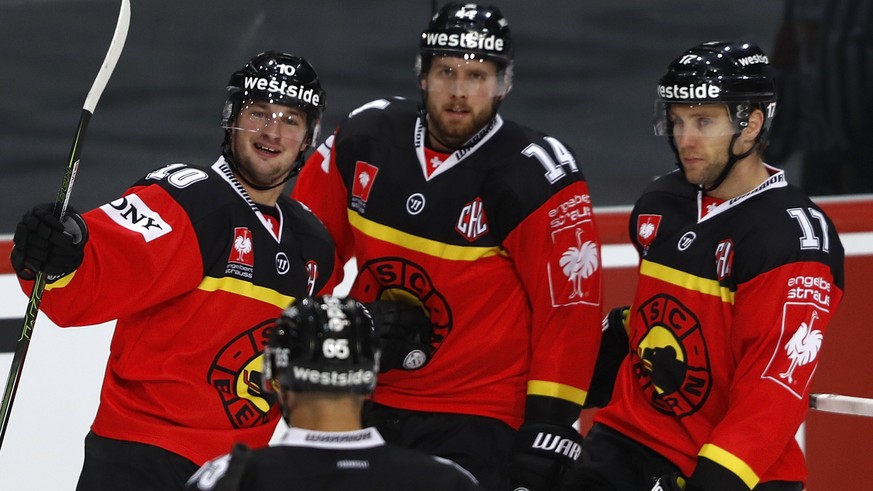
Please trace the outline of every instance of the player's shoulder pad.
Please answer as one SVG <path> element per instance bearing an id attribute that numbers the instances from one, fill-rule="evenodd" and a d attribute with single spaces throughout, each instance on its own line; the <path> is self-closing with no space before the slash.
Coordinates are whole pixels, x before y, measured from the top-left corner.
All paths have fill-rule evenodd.
<path id="1" fill-rule="evenodd" d="M 484 174 L 484 181 L 488 183 L 488 194 L 493 195 L 514 196 L 520 205 L 519 212 L 525 216 L 541 205 L 559 191 L 569 186 L 573 186 L 586 182 L 581 163 L 577 160 L 573 150 L 558 139 L 547 134 L 505 120 L 499 131 L 498 131 L 469 157 L 469 167 L 475 171 Z"/>
<path id="2" fill-rule="evenodd" d="M 368 121 L 381 118 L 390 117 L 399 112 L 417 115 L 419 106 L 417 102 L 397 96 L 379 99 L 368 102 L 356 108 L 349 113 L 346 122 L 342 124 L 345 126 L 353 122 Z"/>
<path id="3" fill-rule="evenodd" d="M 658 177 L 644 188 L 641 197 L 651 193 L 665 193 L 688 197 L 694 197 L 696 200 L 697 187 L 687 181 L 684 176 L 681 170 L 676 169 Z"/>
<path id="4" fill-rule="evenodd" d="M 311 228 L 314 228 L 320 231 L 326 231 L 326 227 L 317 215 L 307 206 L 303 203 L 286 195 L 282 194 L 277 201 L 277 205 L 281 207 L 284 213 L 288 213 L 287 217 L 295 223 L 301 223 L 305 224 Z"/>

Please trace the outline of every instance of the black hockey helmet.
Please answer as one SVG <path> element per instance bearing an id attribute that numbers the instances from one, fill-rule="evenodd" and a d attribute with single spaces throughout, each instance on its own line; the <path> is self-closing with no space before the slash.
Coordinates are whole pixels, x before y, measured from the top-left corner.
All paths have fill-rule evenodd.
<path id="1" fill-rule="evenodd" d="M 326 95 L 320 84 L 316 71 L 304 58 L 275 51 L 267 51 L 254 56 L 243 68 L 233 73 L 227 85 L 228 96 L 222 114 L 222 127 L 231 126 L 244 100 L 259 101 L 300 108 L 306 113 L 310 139 L 316 139 L 325 106 Z"/>
<path id="2" fill-rule="evenodd" d="M 370 394 L 375 387 L 381 352 L 378 339 L 371 316 L 362 304 L 352 299 L 327 295 L 319 297 L 308 297 L 294 303 L 281 314 L 265 348 L 264 361 L 264 386 L 273 388 L 273 382 L 283 389 L 298 392 L 327 392 L 361 394 Z"/>
<path id="3" fill-rule="evenodd" d="M 303 109 L 307 116 L 307 143 L 311 145 L 317 140 L 320 132 L 322 116 L 326 107 L 326 93 L 322 88 L 316 70 L 304 58 L 276 51 L 267 51 L 258 54 L 249 60 L 244 67 L 232 74 L 227 85 L 227 97 L 222 112 L 221 125 L 225 130 L 225 137 L 223 145 L 223 154 L 231 165 L 235 165 L 230 144 L 230 135 L 243 104 L 249 101 L 259 101 Z M 304 152 L 300 152 L 297 163 L 288 178 L 292 177 L 298 173 L 304 161 Z"/>
<path id="4" fill-rule="evenodd" d="M 776 89 L 774 72 L 766 55 L 755 43 L 714 41 L 700 44 L 689 49 L 670 63 L 666 74 L 659 80 L 655 105 L 654 123 L 655 135 L 669 136 L 669 143 L 677 157 L 677 165 L 682 168 L 678 160 L 678 152 L 673 136 L 673 127 L 668 110 L 671 104 L 725 104 L 734 127 L 734 134 L 728 150 L 729 156 L 728 164 L 718 178 L 707 190 L 711 190 L 719 186 L 727 176 L 735 163 L 766 144 L 776 108 Z M 763 125 L 751 149 L 739 155 L 733 154 L 733 144 L 747 124 L 754 109 L 759 109 L 764 116 Z"/>
<path id="5" fill-rule="evenodd" d="M 666 135 L 671 133 L 666 112 L 668 105 L 673 103 L 692 104 L 725 103 L 736 129 L 740 132 L 747 124 L 752 109 L 760 109 L 764 115 L 764 135 L 771 125 L 776 105 L 776 90 L 774 73 L 767 57 L 756 44 L 748 42 L 707 42 L 688 49 L 668 66 L 667 72 L 658 82 L 655 126 L 656 134 Z"/>
<path id="6" fill-rule="evenodd" d="M 470 59 L 487 59 L 495 62 L 502 75 L 502 84 L 505 88 L 504 93 L 511 87 L 514 52 L 509 23 L 497 7 L 481 5 L 473 3 L 447 3 L 435 14 L 421 35 L 419 52 L 416 62 L 416 72 L 419 77 L 428 71 L 432 58 L 436 55 L 464 57 Z"/>

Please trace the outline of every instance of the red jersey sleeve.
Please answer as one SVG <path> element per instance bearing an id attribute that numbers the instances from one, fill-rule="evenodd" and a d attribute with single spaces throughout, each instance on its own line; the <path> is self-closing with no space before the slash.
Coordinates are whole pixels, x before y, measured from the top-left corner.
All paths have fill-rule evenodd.
<path id="1" fill-rule="evenodd" d="M 600 343 L 602 310 L 601 301 L 601 277 L 600 244 L 586 182 L 579 181 L 562 189 L 526 218 L 510 233 L 504 243 L 509 252 L 532 306 L 531 363 L 528 384 L 528 395 L 549 396 L 584 405 Z"/>

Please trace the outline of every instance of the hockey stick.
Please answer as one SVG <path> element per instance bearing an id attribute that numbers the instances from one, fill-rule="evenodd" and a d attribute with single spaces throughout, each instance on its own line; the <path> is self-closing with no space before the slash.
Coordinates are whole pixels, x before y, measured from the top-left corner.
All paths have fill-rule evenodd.
<path id="1" fill-rule="evenodd" d="M 127 35 L 130 19 L 130 0 L 122 0 L 119 14 L 114 33 L 104 60 L 85 100 L 73 141 L 67 166 L 53 209 L 54 215 L 60 219 L 65 215 L 72 187 L 78 168 L 83 139 L 91 117 L 121 54 Z M 25 314 L 22 331 L 18 340 L 4 391 L 0 413 L 0 448 L 5 436 L 13 403 L 21 376 L 26 355 L 46 284 L 45 273 L 37 272 Z"/>
<path id="2" fill-rule="evenodd" d="M 810 394 L 809 400 L 811 409 L 826 412 L 860 416 L 873 417 L 873 399 L 835 394 Z"/>

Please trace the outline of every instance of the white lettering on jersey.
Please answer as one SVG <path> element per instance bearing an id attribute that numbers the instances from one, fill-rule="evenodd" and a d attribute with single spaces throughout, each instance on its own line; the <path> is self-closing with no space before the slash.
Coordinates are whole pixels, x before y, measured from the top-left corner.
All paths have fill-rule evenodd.
<path id="1" fill-rule="evenodd" d="M 189 479 L 188 484 L 192 485 L 196 483 L 197 489 L 208 491 L 213 489 L 217 483 L 225 474 L 229 466 L 231 455 L 227 454 L 206 463 Z"/>
<path id="2" fill-rule="evenodd" d="M 115 222 L 127 229 L 141 234 L 147 243 L 171 232 L 172 228 L 160 215 L 152 210 L 135 194 L 131 194 L 99 207 Z"/>

